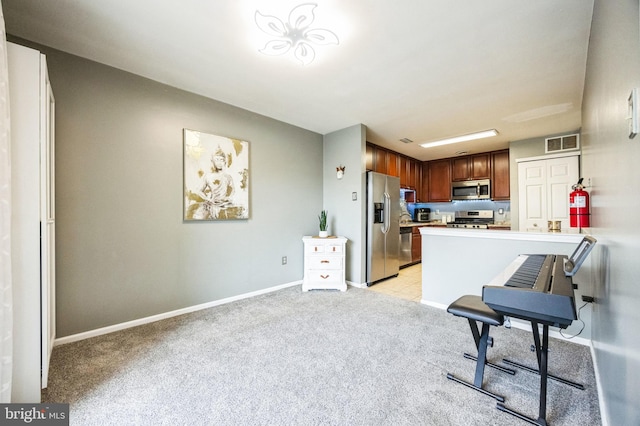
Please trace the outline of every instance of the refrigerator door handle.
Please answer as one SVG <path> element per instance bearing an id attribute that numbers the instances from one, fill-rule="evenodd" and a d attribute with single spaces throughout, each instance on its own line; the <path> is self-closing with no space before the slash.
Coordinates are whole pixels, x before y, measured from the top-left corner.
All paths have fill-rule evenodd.
<path id="1" fill-rule="evenodd" d="M 384 201 L 384 222 L 382 228 L 382 233 L 387 234 L 389 230 L 390 226 L 390 198 L 389 194 L 385 192 L 383 195 Z"/>

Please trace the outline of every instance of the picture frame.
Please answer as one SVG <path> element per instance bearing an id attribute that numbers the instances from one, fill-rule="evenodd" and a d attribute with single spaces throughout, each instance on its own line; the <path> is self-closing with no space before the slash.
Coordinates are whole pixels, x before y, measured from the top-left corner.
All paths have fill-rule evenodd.
<path id="1" fill-rule="evenodd" d="M 185 128 L 183 132 L 183 168 L 184 172 L 183 215 L 184 221 L 208 221 L 245 220 L 250 218 L 249 199 L 249 142 L 243 140 L 192 130 Z"/>

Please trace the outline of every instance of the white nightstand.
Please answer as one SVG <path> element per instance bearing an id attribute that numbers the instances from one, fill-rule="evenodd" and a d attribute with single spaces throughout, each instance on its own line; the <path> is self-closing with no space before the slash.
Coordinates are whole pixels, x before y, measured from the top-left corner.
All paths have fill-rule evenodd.
<path id="1" fill-rule="evenodd" d="M 347 239 L 344 237 L 331 237 L 323 238 L 307 236 L 303 237 L 304 249 L 304 275 L 302 287 L 303 292 L 316 289 L 328 289 L 346 291 L 347 287 L 345 279 L 345 267 L 346 245 Z"/>

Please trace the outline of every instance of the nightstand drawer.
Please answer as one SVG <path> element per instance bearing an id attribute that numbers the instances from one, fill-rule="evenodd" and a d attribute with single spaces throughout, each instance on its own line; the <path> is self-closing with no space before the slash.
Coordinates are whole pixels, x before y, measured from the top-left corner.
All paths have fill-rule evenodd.
<path id="1" fill-rule="evenodd" d="M 334 283 L 339 283 L 343 278 L 341 270 L 307 270 L 307 277 L 310 282 L 314 282 L 319 284 Z"/>
<path id="2" fill-rule="evenodd" d="M 306 252 L 311 254 L 316 253 L 332 253 L 339 254 L 343 253 L 343 246 L 340 244 L 331 243 L 323 241 L 313 242 L 305 246 Z"/>
<path id="3" fill-rule="evenodd" d="M 343 262 L 342 261 L 342 257 L 332 256 L 310 256 L 307 260 L 309 269 L 319 269 L 317 270 L 326 269 L 331 269 L 329 270 L 338 269 L 342 269 Z"/>
<path id="4" fill-rule="evenodd" d="M 319 242 L 321 243 L 311 243 L 305 246 L 305 248 L 306 252 L 310 254 L 317 253 L 325 253 L 325 246 L 324 242 Z"/>

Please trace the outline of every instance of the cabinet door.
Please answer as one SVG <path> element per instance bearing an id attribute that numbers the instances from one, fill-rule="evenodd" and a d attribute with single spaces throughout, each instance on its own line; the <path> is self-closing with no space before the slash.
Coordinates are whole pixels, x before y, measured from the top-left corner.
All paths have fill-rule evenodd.
<path id="1" fill-rule="evenodd" d="M 400 177 L 398 162 L 399 162 L 399 157 L 396 153 L 389 151 L 387 153 L 387 170 L 386 174 L 397 177 Z"/>
<path id="2" fill-rule="evenodd" d="M 418 198 L 419 202 L 426 202 L 430 201 L 429 198 L 429 163 L 424 161 L 421 165 L 420 178 L 421 179 L 420 184 L 420 188 L 418 194 Z"/>
<path id="3" fill-rule="evenodd" d="M 387 152 L 384 150 L 376 148 L 374 152 L 374 170 L 379 173 L 386 174 L 387 172 Z"/>
<path id="4" fill-rule="evenodd" d="M 449 159 L 437 160 L 429 163 L 429 201 L 434 202 L 447 202 L 451 200 L 451 163 Z"/>
<path id="5" fill-rule="evenodd" d="M 490 154 L 488 153 L 472 155 L 469 162 L 470 164 L 470 179 L 490 179 Z"/>
<path id="6" fill-rule="evenodd" d="M 409 177 L 409 159 L 403 156 L 399 156 L 399 166 L 400 164 L 399 171 L 400 183 L 401 187 L 406 188 L 411 188 Z"/>
<path id="7" fill-rule="evenodd" d="M 492 153 L 491 176 L 492 183 L 491 184 L 491 198 L 494 200 L 510 200 L 510 174 L 509 151 L 505 150 Z"/>
<path id="8" fill-rule="evenodd" d="M 418 190 L 418 186 L 417 171 L 418 166 L 417 162 L 413 160 L 409 160 L 407 166 L 408 166 L 407 175 L 408 183 L 409 187 Z"/>
<path id="9" fill-rule="evenodd" d="M 419 232 L 419 228 L 415 227 L 412 232 L 412 262 L 420 261 L 421 259 L 421 236 Z"/>
<path id="10" fill-rule="evenodd" d="M 451 162 L 452 178 L 453 181 L 461 181 L 468 180 L 470 175 L 470 162 L 468 156 L 453 158 Z"/>
<path id="11" fill-rule="evenodd" d="M 366 170 L 369 171 L 373 171 L 374 169 L 374 165 L 375 147 L 367 142 L 366 147 Z"/>

